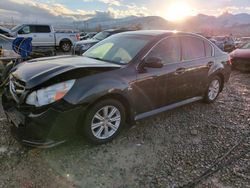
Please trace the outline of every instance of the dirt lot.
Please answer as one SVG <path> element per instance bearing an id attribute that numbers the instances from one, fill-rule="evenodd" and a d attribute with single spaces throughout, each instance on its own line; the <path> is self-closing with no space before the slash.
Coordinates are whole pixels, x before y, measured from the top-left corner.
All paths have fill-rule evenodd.
<path id="1" fill-rule="evenodd" d="M 117 188 L 146 187 L 194 187 L 190 182 L 198 182 L 195 187 L 246 187 L 250 187 L 250 103 L 250 73 L 233 72 L 230 81 L 216 103 L 209 105 L 201 103 L 194 103 L 140 122 L 122 133 L 120 137 L 106 145 L 93 147 L 78 138 L 58 147 L 46 150 L 28 149 L 23 147 L 13 139 L 9 132 L 9 125 L 0 109 L 0 187 L 92 187 L 113 187 Z M 205 173 L 202 180 L 197 178 L 208 170 L 211 166 L 216 173 Z M 216 161 L 219 162 L 213 166 Z"/>

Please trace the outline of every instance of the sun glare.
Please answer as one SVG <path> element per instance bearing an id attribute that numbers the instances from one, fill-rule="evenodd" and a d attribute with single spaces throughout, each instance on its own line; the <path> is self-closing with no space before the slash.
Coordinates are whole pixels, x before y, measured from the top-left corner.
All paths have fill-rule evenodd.
<path id="1" fill-rule="evenodd" d="M 165 16 L 167 20 L 172 21 L 181 21 L 188 17 L 189 15 L 190 17 L 193 13 L 192 8 L 187 3 L 183 2 L 178 2 L 180 3 L 175 3 L 169 6 L 166 13 L 166 16 Z"/>

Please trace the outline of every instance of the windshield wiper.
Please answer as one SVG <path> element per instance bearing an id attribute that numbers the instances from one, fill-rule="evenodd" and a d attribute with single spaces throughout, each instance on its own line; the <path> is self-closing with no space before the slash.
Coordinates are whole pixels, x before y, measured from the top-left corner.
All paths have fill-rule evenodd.
<path id="1" fill-rule="evenodd" d="M 110 60 L 103 59 L 98 57 L 93 57 L 89 56 L 91 57 L 87 56 L 86 57 L 97 60 L 106 62 L 114 64 L 118 65 L 116 64 L 123 65 L 122 63 L 117 62 Z"/>

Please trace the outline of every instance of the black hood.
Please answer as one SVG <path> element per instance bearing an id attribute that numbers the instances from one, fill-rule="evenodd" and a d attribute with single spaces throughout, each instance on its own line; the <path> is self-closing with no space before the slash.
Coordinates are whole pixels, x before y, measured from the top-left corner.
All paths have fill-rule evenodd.
<path id="1" fill-rule="evenodd" d="M 76 42 L 75 46 L 76 45 L 82 45 L 87 44 L 91 44 L 94 43 L 92 44 L 97 43 L 101 40 L 99 40 L 92 38 L 90 39 L 84 40 Z"/>
<path id="2" fill-rule="evenodd" d="M 120 68 L 121 66 L 115 64 L 97 60 L 81 56 L 57 56 L 55 57 L 45 58 L 41 58 L 19 64 L 18 66 L 13 69 L 12 75 L 16 78 L 26 83 L 26 88 L 29 89 L 41 84 L 44 82 L 48 81 L 50 79 L 59 75 L 73 70 L 87 68 Z"/>

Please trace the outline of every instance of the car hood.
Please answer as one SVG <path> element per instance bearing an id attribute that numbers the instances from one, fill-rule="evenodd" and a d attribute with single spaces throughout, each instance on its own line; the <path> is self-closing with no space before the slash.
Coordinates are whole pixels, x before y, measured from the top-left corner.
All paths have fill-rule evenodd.
<path id="1" fill-rule="evenodd" d="M 108 68 L 120 68 L 121 66 L 116 64 L 110 63 L 89 58 L 81 56 L 58 56 L 54 57 L 46 58 L 41 58 L 25 62 L 20 64 L 13 69 L 12 74 L 15 78 L 20 80 L 26 83 L 26 88 L 29 89 L 39 85 L 61 74 L 78 69 L 91 68 L 101 69 Z"/>
<path id="2" fill-rule="evenodd" d="M 76 45 L 81 45 L 94 43 L 98 43 L 99 41 L 99 40 L 92 38 L 93 39 L 89 39 L 76 42 Z"/>
<path id="3" fill-rule="evenodd" d="M 230 56 L 234 58 L 250 58 L 250 49 L 238 49 L 234 50 L 234 51 L 230 53 Z"/>

